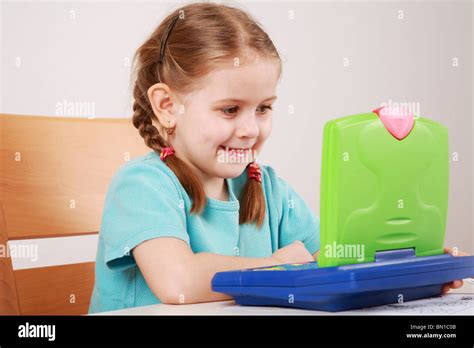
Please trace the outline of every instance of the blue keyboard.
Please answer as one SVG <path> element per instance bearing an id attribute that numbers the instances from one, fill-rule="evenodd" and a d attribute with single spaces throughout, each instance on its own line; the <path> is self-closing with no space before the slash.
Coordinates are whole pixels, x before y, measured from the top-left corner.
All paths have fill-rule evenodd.
<path id="1" fill-rule="evenodd" d="M 456 257 L 448 254 L 434 256 L 387 260 L 367 263 L 334 267 L 318 268 L 317 262 L 297 264 L 289 264 L 267 267 L 216 273 L 212 280 L 212 290 L 232 296 L 238 304 L 258 306 L 281 306 L 333 312 L 409 301 L 439 295 L 442 291 L 442 285 L 449 282 L 474 276 L 474 256 Z"/>

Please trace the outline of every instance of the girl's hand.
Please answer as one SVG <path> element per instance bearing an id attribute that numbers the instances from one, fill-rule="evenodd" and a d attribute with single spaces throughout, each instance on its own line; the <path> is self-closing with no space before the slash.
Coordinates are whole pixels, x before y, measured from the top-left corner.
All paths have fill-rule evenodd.
<path id="1" fill-rule="evenodd" d="M 301 241 L 296 241 L 291 244 L 276 251 L 273 254 L 270 258 L 271 259 L 278 264 L 301 263 L 309 262 L 314 261 L 313 257 L 305 247 Z"/>
<path id="2" fill-rule="evenodd" d="M 462 287 L 464 283 L 463 284 L 463 280 L 456 280 L 449 283 L 444 284 L 442 290 L 443 294 L 448 292 L 452 289 L 456 289 Z M 467 253 L 458 251 L 454 252 L 452 248 L 445 247 L 443 252 L 451 254 L 454 256 L 470 256 Z"/>

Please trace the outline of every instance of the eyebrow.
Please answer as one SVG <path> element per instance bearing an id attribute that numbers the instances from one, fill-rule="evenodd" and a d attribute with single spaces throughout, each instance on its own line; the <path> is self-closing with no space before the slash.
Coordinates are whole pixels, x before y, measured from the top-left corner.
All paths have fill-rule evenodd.
<path id="1" fill-rule="evenodd" d="M 214 103 L 231 102 L 241 103 L 245 103 L 245 100 L 238 99 L 234 98 L 225 98 L 227 99 L 222 99 L 214 102 Z M 276 100 L 277 98 L 277 96 L 272 96 L 263 100 L 263 102 L 267 101 Z"/>

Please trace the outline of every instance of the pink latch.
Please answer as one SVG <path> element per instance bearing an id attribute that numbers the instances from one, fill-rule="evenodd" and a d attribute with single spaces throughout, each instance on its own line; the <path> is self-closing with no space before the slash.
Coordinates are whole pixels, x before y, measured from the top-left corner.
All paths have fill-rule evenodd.
<path id="1" fill-rule="evenodd" d="M 388 107 L 381 107 L 371 111 L 377 114 L 387 130 L 398 140 L 403 140 L 410 133 L 414 126 L 414 118 L 412 114 L 403 111 L 397 108 L 393 110 Z"/>

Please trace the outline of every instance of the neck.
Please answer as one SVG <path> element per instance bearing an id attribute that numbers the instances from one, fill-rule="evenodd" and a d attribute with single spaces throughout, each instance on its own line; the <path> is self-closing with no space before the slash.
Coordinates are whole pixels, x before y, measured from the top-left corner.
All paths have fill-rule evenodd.
<path id="1" fill-rule="evenodd" d="M 188 160 L 183 159 L 193 170 L 198 176 L 203 186 L 206 197 L 218 200 L 225 201 L 229 201 L 229 194 L 227 185 L 224 179 L 219 177 L 210 176 L 203 172 L 187 161 Z"/>
<path id="2" fill-rule="evenodd" d="M 228 192 L 226 183 L 224 178 L 215 177 L 214 178 L 202 179 L 203 187 L 207 197 L 218 200 L 224 201 L 228 201 Z"/>

